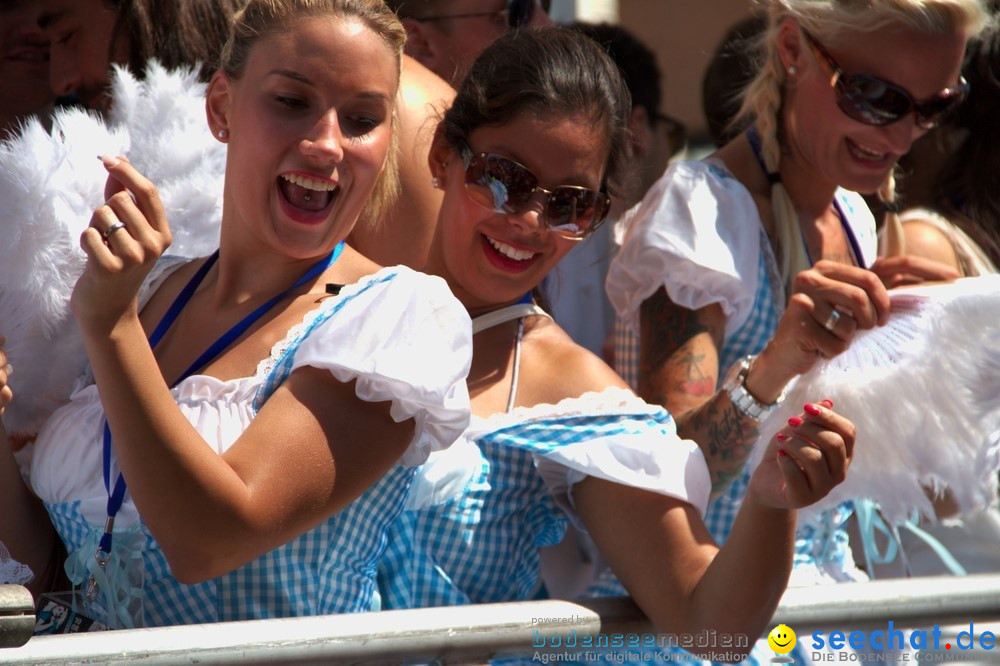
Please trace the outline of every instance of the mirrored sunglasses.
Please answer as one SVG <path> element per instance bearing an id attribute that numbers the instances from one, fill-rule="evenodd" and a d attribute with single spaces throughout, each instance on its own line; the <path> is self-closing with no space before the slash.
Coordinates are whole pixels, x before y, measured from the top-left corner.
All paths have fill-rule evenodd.
<path id="1" fill-rule="evenodd" d="M 896 122 L 911 113 L 915 113 L 917 126 L 923 129 L 930 129 L 936 126 L 946 114 L 952 111 L 964 100 L 969 90 L 969 85 L 962 76 L 958 85 L 944 90 L 926 102 L 919 103 L 903 88 L 874 76 L 861 74 L 849 75 L 842 70 L 828 51 L 809 32 L 803 31 L 804 36 L 819 59 L 826 62 L 833 74 L 830 81 L 835 90 L 838 107 L 850 118 L 869 125 L 882 126 Z"/>
<path id="2" fill-rule="evenodd" d="M 548 190 L 538 186 L 538 179 L 528 168 L 509 158 L 491 153 L 474 154 L 468 146 L 462 146 L 461 154 L 466 170 L 465 187 L 470 197 L 479 204 L 497 213 L 508 214 L 521 214 L 530 209 L 535 196 L 540 193 L 545 196 L 545 201 L 542 218 L 549 229 L 565 238 L 582 239 L 595 231 L 606 219 L 612 201 L 604 191 L 568 185 Z"/>

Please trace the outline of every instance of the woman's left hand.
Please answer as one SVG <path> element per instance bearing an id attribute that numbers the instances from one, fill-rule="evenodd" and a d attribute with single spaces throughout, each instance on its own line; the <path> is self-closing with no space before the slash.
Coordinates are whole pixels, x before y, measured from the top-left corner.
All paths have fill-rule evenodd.
<path id="1" fill-rule="evenodd" d="M 81 245 L 88 258 L 84 272 L 76 283 L 71 300 L 72 309 L 82 327 L 109 330 L 126 315 L 136 313 L 136 295 L 145 278 L 171 242 L 171 232 L 156 187 L 131 166 L 126 159 L 103 156 L 102 161 L 109 174 L 105 189 L 106 203 L 95 210 L 88 227 L 81 236 Z"/>
<path id="2" fill-rule="evenodd" d="M 760 464 L 751 478 L 748 493 L 764 505 L 784 509 L 798 509 L 814 503 L 827 495 L 833 488 L 844 480 L 853 455 L 855 439 L 855 429 L 852 422 L 832 410 L 832 402 L 826 400 L 805 405 L 803 413 L 790 419 L 787 425 L 771 440 Z"/>

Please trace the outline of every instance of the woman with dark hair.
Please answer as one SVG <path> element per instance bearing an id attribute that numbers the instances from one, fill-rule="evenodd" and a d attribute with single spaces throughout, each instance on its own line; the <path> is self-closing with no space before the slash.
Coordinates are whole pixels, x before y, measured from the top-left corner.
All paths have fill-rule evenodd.
<path id="1" fill-rule="evenodd" d="M 790 571 L 795 509 L 817 500 L 841 480 L 851 457 L 852 425 L 832 411 L 829 403 L 812 403 L 774 439 L 754 477 L 732 540 L 721 552 L 712 542 L 699 517 L 709 494 L 708 472 L 696 444 L 678 439 L 669 413 L 639 400 L 601 360 L 572 341 L 531 298 L 532 291 L 565 254 L 602 224 L 610 206 L 608 191 L 619 184 L 628 164 L 629 95 L 614 64 L 595 41 L 566 28 L 516 32 L 497 41 L 478 58 L 437 130 L 429 158 L 435 181 L 445 194 L 427 271 L 443 276 L 473 317 L 474 351 L 469 383 L 473 416 L 471 426 L 447 454 L 433 456 L 419 471 L 414 505 L 400 519 L 379 572 L 383 608 L 532 599 L 540 592 L 539 547 L 560 542 L 571 516 L 584 525 L 638 604 L 664 631 L 696 633 L 704 628 L 756 637 L 770 619 Z"/>

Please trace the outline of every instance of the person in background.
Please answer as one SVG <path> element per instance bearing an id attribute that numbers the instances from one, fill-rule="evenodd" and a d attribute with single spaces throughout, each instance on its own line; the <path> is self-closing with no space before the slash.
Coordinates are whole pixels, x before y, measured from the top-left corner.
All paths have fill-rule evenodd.
<path id="1" fill-rule="evenodd" d="M 1000 264 L 1000 192 L 984 174 L 997 173 L 1000 168 L 1000 153 L 995 148 L 1000 140 L 1000 127 L 996 121 L 1000 113 L 1000 29 L 995 28 L 971 45 L 963 73 L 969 85 L 968 100 L 941 124 L 919 140 L 901 163 L 902 224 L 907 252 L 949 264 L 964 276 L 996 273 Z M 1000 11 L 999 3 L 994 3 L 994 11 Z"/>
<path id="2" fill-rule="evenodd" d="M 1 0 L 0 5 L 0 97 L 0 140 L 15 134 L 24 120 L 31 116 L 36 116 L 47 124 L 56 96 L 49 90 L 49 43 L 38 24 L 40 9 L 36 0 Z"/>
<path id="3" fill-rule="evenodd" d="M 52 90 L 58 95 L 73 98 L 88 108 L 106 113 L 111 105 L 110 82 L 113 65 L 126 66 L 135 76 L 142 78 L 149 62 L 154 59 L 167 70 L 197 66 L 201 80 L 207 82 L 216 69 L 219 53 L 225 41 L 230 18 L 243 0 L 39 0 L 42 12 L 39 22 L 52 44 L 50 79 Z"/>
<path id="4" fill-rule="evenodd" d="M 479 54 L 491 43 L 511 30 L 552 24 L 548 16 L 550 0 L 387 0 L 387 4 L 398 14 L 407 32 L 406 53 L 434 72 L 455 88 L 459 86 Z"/>
<path id="5" fill-rule="evenodd" d="M 49 588 L 55 540 L 66 543 L 66 572 L 97 619 L 116 628 L 365 611 L 374 602 L 375 564 L 385 544 L 387 528 L 405 504 L 413 472 L 431 451 L 449 446 L 469 422 L 466 380 L 471 352 L 469 317 L 441 280 L 401 267 L 382 270 L 343 242 L 365 209 L 385 207 L 394 195 L 392 129 L 404 38 L 402 26 L 380 0 L 250 0 L 238 14 L 206 98 L 208 126 L 228 151 L 220 248 L 205 260 L 162 257 L 173 236 L 156 188 L 125 159 L 104 156 L 106 202 L 95 210 L 80 240 L 87 263 L 72 292 L 72 308 L 91 362 L 68 403 L 51 415 L 38 434 L 26 486 L 8 449 L 0 450 L 0 537 L 14 558 L 41 575 L 32 583 L 36 593 Z"/>
<path id="6" fill-rule="evenodd" d="M 760 36 L 768 27 L 767 15 L 754 13 L 738 21 L 730 27 L 714 51 L 702 79 L 702 107 L 711 139 L 716 147 L 721 148 L 746 128 L 733 122 L 740 109 L 742 92 L 756 75 L 759 58 L 754 49 L 759 44 Z"/>

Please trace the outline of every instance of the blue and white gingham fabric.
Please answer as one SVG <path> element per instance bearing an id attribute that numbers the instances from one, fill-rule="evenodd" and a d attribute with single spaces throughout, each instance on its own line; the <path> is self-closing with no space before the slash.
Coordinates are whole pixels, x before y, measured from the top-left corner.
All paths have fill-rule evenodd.
<path id="1" fill-rule="evenodd" d="M 173 577 L 160 547 L 144 527 L 145 543 L 142 553 L 143 575 L 143 625 L 159 626 L 369 611 L 376 592 L 376 565 L 384 550 L 389 526 L 400 515 L 415 469 L 399 467 L 389 473 L 345 509 L 296 539 L 219 578 L 193 585 L 182 584 Z M 70 553 L 79 548 L 94 529 L 79 512 L 79 502 L 46 506 Z"/>
<path id="2" fill-rule="evenodd" d="M 664 410 L 642 414 L 593 414 L 531 419 L 505 425 L 474 436 L 480 457 L 474 475 L 461 491 L 429 506 L 407 510 L 393 528 L 390 544 L 379 566 L 379 586 L 384 609 L 391 609 L 535 599 L 541 589 L 538 548 L 558 544 L 565 535 L 569 517 L 557 503 L 536 466 L 546 462 L 546 456 L 601 438 L 662 437 L 664 432 L 672 432 L 672 420 Z"/>
<path id="3" fill-rule="evenodd" d="M 141 625 L 156 626 L 370 611 L 377 602 L 376 568 L 386 546 L 389 530 L 408 503 L 416 466 L 399 465 L 385 474 L 354 502 L 302 535 L 223 576 L 194 585 L 181 584 L 172 574 L 161 548 L 142 523 L 115 531 L 115 542 L 131 541 L 138 556 L 128 560 L 127 577 L 120 577 L 127 592 L 135 592 L 142 596 Z M 207 412 L 239 415 L 226 422 L 211 421 L 211 428 L 245 428 L 244 412 L 255 413 L 271 394 L 319 343 L 328 346 L 341 340 L 341 329 L 358 330 L 358 315 L 348 311 L 334 320 L 348 302 L 366 303 L 354 300 L 365 294 L 384 300 L 392 296 L 406 303 L 411 298 L 431 314 L 454 315 L 455 324 L 469 323 L 465 311 L 439 283 L 446 302 L 426 293 L 428 277 L 418 274 L 396 281 L 399 271 L 387 270 L 325 302 L 288 335 L 274 350 L 274 364 L 261 363 L 256 376 L 241 380 L 247 387 L 241 407 L 253 399 L 253 410 L 226 410 L 229 393 L 217 403 L 205 398 Z M 442 370 L 440 377 L 419 376 L 405 385 L 414 395 L 420 379 L 426 380 L 419 395 L 408 397 L 421 437 L 433 427 L 439 428 L 429 440 L 436 449 L 453 441 L 468 422 L 467 393 L 451 401 L 450 386 L 465 388 L 463 366 L 467 372 L 467 358 L 456 352 L 455 357 L 436 361 Z M 94 497 L 88 495 L 81 499 L 46 501 L 47 510 L 70 555 L 70 563 L 94 555 L 93 538 L 101 533 L 94 519 Z M 354 371 L 360 381 L 373 379 L 357 368 L 391 353 L 405 366 L 400 348 L 422 338 L 391 335 L 372 317 L 365 322 L 376 329 L 366 337 L 379 354 L 343 360 L 345 372 Z M 432 327 L 433 316 L 421 334 L 441 342 L 443 348 L 463 341 L 461 333 Z M 379 388 L 396 399 L 394 391 L 406 378 L 389 374 L 398 383 Z M 98 402 L 96 411 L 103 415 L 95 391 L 81 391 Z M 88 493 L 101 483 L 96 479 L 84 487 Z M 400 322 L 399 311 L 391 311 L 395 324 Z M 78 574 L 75 585 L 87 584 Z M 357 366 L 345 364 L 357 360 Z"/>

